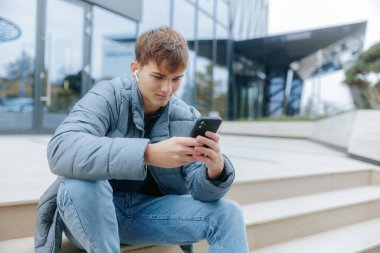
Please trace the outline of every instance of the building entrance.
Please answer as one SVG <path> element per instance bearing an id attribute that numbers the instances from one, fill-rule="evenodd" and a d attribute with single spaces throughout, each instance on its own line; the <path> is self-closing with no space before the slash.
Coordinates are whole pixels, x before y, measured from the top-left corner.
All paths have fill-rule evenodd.
<path id="1" fill-rule="evenodd" d="M 45 130 L 55 129 L 62 121 L 70 111 L 75 103 L 80 99 L 82 87 L 82 71 L 84 71 L 84 54 L 85 20 L 85 7 L 78 2 L 58 0 L 48 0 L 46 8 L 46 25 L 44 45 L 44 70 L 41 78 L 43 79 L 40 100 L 41 101 L 42 129 Z"/>

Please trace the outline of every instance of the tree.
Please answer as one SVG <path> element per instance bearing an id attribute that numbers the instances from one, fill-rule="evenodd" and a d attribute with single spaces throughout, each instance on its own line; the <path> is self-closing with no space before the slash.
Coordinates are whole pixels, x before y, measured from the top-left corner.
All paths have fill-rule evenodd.
<path id="1" fill-rule="evenodd" d="M 196 74 L 196 106 L 199 111 L 204 115 L 207 115 L 211 109 L 212 105 L 213 86 L 212 73 L 212 64 L 208 64 L 205 72 L 200 72 L 199 70 Z"/>
<path id="2" fill-rule="evenodd" d="M 34 58 L 28 54 L 24 51 L 22 51 L 21 55 L 13 62 L 8 63 L 5 67 L 7 74 L 7 78 L 11 80 L 22 80 L 29 76 L 33 76 L 34 72 Z"/>
<path id="3" fill-rule="evenodd" d="M 347 69 L 345 73 L 346 77 L 345 82 L 350 88 L 354 99 L 354 103 L 357 109 L 363 109 L 380 109 L 380 41 L 368 49 L 360 54 L 355 64 L 348 69 Z"/>
<path id="4" fill-rule="evenodd" d="M 213 78 L 213 66 L 210 62 L 205 68 L 205 72 L 197 71 L 196 74 L 196 107 L 202 115 L 208 115 L 212 111 L 217 111 L 221 117 L 225 117 L 226 111 L 226 103 L 227 95 L 223 88 L 223 81 L 218 79 L 214 76 Z"/>
<path id="5" fill-rule="evenodd" d="M 0 98 L 8 96 L 23 97 L 29 94 L 27 92 L 32 90 L 31 85 L 33 85 L 34 65 L 34 57 L 30 55 L 25 51 L 23 50 L 18 58 L 13 61 L 8 63 L 4 66 L 6 73 L 6 75 L 2 82 L 0 82 Z M 6 89 L 11 88 L 16 92 L 13 94 L 7 94 Z"/>

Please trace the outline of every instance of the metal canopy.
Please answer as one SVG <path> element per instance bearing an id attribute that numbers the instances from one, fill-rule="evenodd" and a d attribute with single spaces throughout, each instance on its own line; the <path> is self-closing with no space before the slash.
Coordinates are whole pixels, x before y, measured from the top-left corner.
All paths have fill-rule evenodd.
<path id="1" fill-rule="evenodd" d="M 278 67 L 289 66 L 292 62 L 297 61 L 319 50 L 324 48 L 353 34 L 360 33 L 364 35 L 366 27 L 366 21 L 358 23 L 306 31 L 286 34 L 235 42 L 235 53 L 244 55 L 246 57 L 257 60 L 269 67 Z"/>
<path id="2" fill-rule="evenodd" d="M 234 41 L 234 55 L 241 55 L 245 57 L 259 62 L 263 64 L 267 67 L 288 67 L 293 62 L 298 61 L 309 55 L 329 46 L 353 34 L 360 34 L 364 35 L 366 27 L 366 22 L 360 22 L 351 24 L 292 33 L 271 36 L 241 41 Z M 212 40 L 198 40 L 198 55 L 212 59 L 211 51 Z M 217 63 L 225 65 L 227 40 L 217 40 Z M 189 41 L 189 45 L 190 49 L 194 50 L 195 41 Z"/>

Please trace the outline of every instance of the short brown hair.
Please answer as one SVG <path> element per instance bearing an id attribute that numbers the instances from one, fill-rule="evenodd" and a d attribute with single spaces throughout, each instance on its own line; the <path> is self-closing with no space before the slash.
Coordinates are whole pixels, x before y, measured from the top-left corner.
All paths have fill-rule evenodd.
<path id="1" fill-rule="evenodd" d="M 172 28 L 170 27 L 159 27 L 159 28 L 150 30 L 141 34 L 138 38 L 136 42 L 135 49 L 136 59 L 139 63 L 142 66 L 146 65 L 151 59 L 155 61 L 159 68 L 162 68 L 170 72 L 174 72 L 179 69 L 185 69 L 187 65 L 188 59 L 188 48 L 186 39 Z"/>

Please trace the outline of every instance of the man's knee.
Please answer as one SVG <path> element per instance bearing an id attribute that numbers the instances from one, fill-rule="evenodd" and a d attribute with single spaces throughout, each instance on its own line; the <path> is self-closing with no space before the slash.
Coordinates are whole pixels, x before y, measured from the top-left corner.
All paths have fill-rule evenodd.
<path id="1" fill-rule="evenodd" d="M 222 222 L 231 224 L 236 223 L 244 223 L 243 213 L 241 208 L 237 202 L 230 200 L 222 199 L 218 201 L 217 209 L 215 213 L 219 214 L 218 217 L 219 215 L 218 219 Z"/>
<path id="2" fill-rule="evenodd" d="M 97 181 L 91 181 L 68 178 L 65 178 L 62 182 L 59 188 L 58 192 L 57 201 L 60 202 L 67 200 L 68 198 L 72 201 L 77 202 L 90 202 L 95 203 L 100 201 L 104 201 L 104 199 L 108 199 L 112 200 L 112 189 L 108 181 L 103 180 Z"/>

